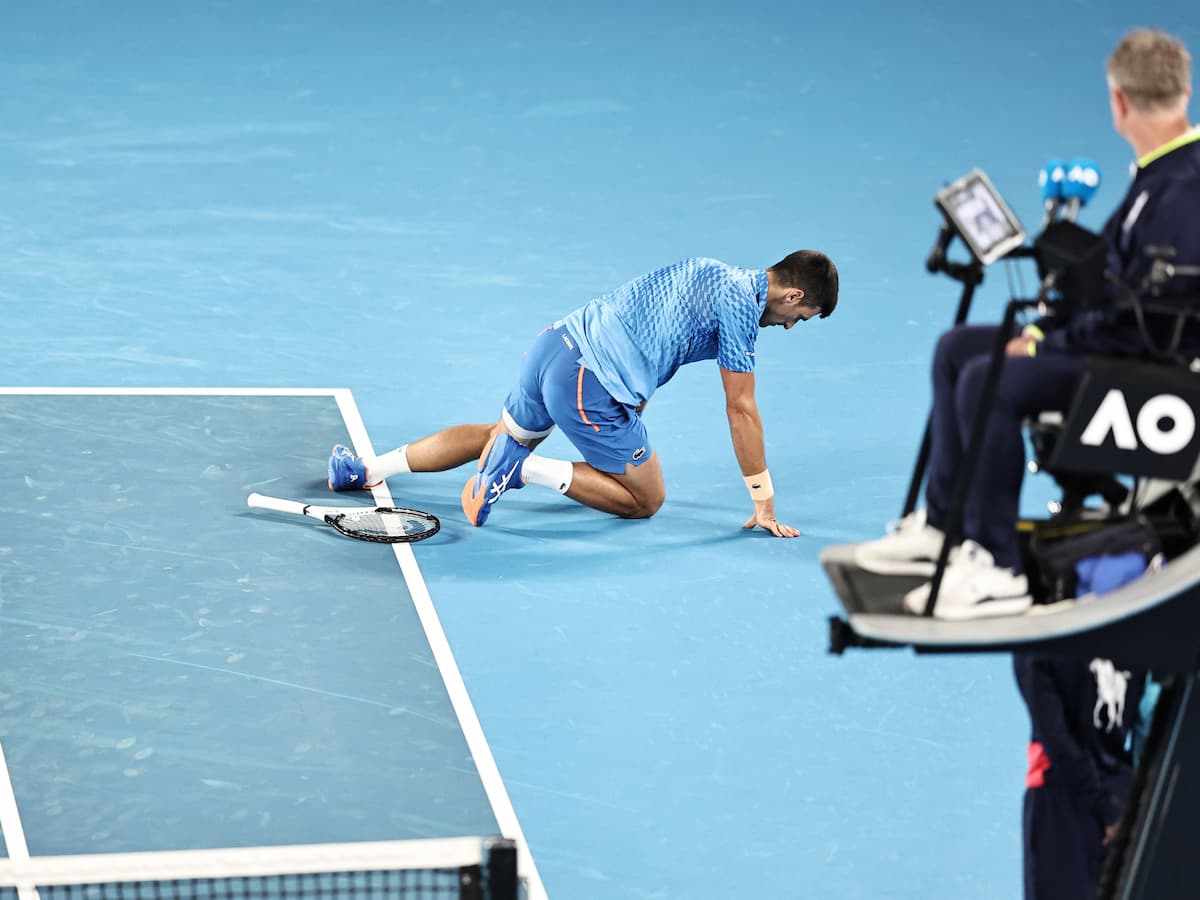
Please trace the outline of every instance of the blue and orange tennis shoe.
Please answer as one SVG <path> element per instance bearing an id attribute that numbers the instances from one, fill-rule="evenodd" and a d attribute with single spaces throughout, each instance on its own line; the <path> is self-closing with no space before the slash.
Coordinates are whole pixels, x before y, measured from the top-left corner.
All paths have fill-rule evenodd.
<path id="1" fill-rule="evenodd" d="M 521 473 L 521 467 L 531 450 L 504 432 L 489 440 L 480 457 L 477 474 L 466 483 L 461 495 L 462 508 L 469 522 L 475 526 L 482 526 L 488 518 L 491 508 L 505 491 L 522 488 L 525 483 Z"/>
<path id="2" fill-rule="evenodd" d="M 361 489 L 369 489 L 380 483 L 368 484 L 365 465 L 349 448 L 336 443 L 332 449 L 328 467 L 328 485 L 332 491 L 343 491 Z"/>

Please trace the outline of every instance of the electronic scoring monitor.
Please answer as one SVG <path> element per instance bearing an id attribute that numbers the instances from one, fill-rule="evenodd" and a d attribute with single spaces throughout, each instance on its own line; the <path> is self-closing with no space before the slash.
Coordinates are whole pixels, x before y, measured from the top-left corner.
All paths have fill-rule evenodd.
<path id="1" fill-rule="evenodd" d="M 951 225 L 962 238 L 978 261 L 984 265 L 988 265 L 1024 243 L 1026 236 L 1025 230 L 983 171 L 976 169 L 946 186 L 935 195 L 935 203 L 944 213 Z"/>

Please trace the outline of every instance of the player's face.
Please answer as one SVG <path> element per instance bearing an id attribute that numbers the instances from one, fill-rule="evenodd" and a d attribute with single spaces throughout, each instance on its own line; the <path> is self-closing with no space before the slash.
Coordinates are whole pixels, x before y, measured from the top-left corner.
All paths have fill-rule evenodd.
<path id="1" fill-rule="evenodd" d="M 802 292 L 796 292 L 785 295 L 776 301 L 769 301 L 760 319 L 760 327 L 780 326 L 789 329 L 799 322 L 818 316 L 820 311 L 817 307 L 804 305 Z"/>

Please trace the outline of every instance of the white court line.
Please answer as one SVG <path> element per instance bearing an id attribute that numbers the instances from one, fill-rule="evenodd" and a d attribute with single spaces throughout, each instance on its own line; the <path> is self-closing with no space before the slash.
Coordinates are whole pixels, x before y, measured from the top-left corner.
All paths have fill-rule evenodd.
<path id="1" fill-rule="evenodd" d="M 9 859 L 18 862 L 25 862 L 29 860 L 28 848 L 7 764 L 2 745 L 0 745 L 0 831 L 2 831 Z M 22 886 L 17 889 L 20 900 L 35 900 L 39 896 L 36 890 Z M 2 392 L 42 393 L 44 389 L 35 388 L 23 389 L 8 389 L 0 388 Z"/>
<path id="2" fill-rule="evenodd" d="M 183 388 L 161 387 L 0 387 L 0 395 L 82 395 L 176 396 L 333 396 L 347 389 L 341 388 L 275 388 L 261 387 L 241 388 L 231 387 L 221 388 L 189 387 Z"/>
<path id="3" fill-rule="evenodd" d="M 468 745 L 503 837 L 517 841 L 519 873 L 526 880 L 528 900 L 546 900 L 547 896 L 510 799 L 457 665 L 410 543 L 397 543 L 392 546 Z M 375 455 L 374 449 L 350 390 L 338 390 L 335 395 L 357 455 Z M 385 482 L 372 490 L 377 505 L 390 506 L 394 503 Z"/>
<path id="4" fill-rule="evenodd" d="M 0 825 L 8 853 L 8 858 L 17 863 L 23 863 L 29 860 L 28 848 L 15 797 L 7 764 L 2 747 L 0 745 Z M 20 884 L 18 888 L 19 900 L 37 900 L 39 895 L 35 888 Z"/>

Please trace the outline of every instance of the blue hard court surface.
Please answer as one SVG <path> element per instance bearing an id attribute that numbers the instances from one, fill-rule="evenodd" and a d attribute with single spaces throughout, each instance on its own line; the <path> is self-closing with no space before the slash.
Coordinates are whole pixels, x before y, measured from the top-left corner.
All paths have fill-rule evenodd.
<path id="1" fill-rule="evenodd" d="M 1126 28 L 1158 23 L 1200 48 L 1193 4 L 1177 0 L 963 4 L 607 3 L 307 2 L 154 4 L 54 0 L 9 3 L 0 14 L 0 286 L 5 318 L 0 385 L 351 387 L 375 446 L 390 447 L 454 421 L 493 421 L 527 343 L 541 327 L 627 278 L 691 254 L 762 267 L 802 245 L 829 251 L 842 269 L 842 304 L 834 318 L 761 339 L 758 390 L 781 517 L 804 532 L 790 543 L 739 531 L 749 510 L 728 443 L 716 369 L 689 368 L 653 399 L 647 424 L 664 461 L 669 500 L 650 522 L 614 522 L 532 488 L 505 500 L 485 529 L 473 530 L 455 516 L 463 471 L 390 483 L 397 498 L 443 516 L 445 530 L 415 552 L 551 898 L 1010 898 L 1019 894 L 1019 820 L 1027 726 L 1004 658 L 923 659 L 904 653 L 825 656 L 825 619 L 837 606 L 815 558 L 824 544 L 873 536 L 899 509 L 928 400 L 927 359 L 958 295 L 921 269 L 936 229 L 932 192 L 976 165 L 985 169 L 1028 226 L 1041 218 L 1034 177 L 1047 156 L 1091 155 L 1106 179 L 1083 223 L 1096 226 L 1121 195 L 1130 152 L 1108 123 L 1102 61 Z M 234 500 L 208 497 L 213 535 L 245 554 L 243 576 L 315 585 L 359 578 L 342 626 L 390 645 L 403 640 L 393 559 L 279 522 L 246 522 Z M 67 682 L 96 736 L 134 745 L 95 748 L 122 790 L 94 800 L 98 810 L 213 728 L 238 732 L 222 760 L 273 757 L 251 735 L 266 706 L 228 707 L 172 738 L 118 721 L 93 676 Z M 287 830 L 301 765 L 351 766 L 347 787 L 385 799 L 347 829 L 348 806 L 296 825 L 297 839 L 337 819 L 342 840 L 368 828 L 402 836 L 387 789 L 404 775 L 393 758 L 358 768 L 375 737 L 342 750 L 334 729 L 313 728 L 287 742 L 271 827 Z M 25 626 L 1 619 L 3 641 L 32 626 L 56 653 L 86 654 L 70 597 L 94 615 L 125 607 L 119 574 L 153 534 L 100 534 L 86 552 L 104 569 L 73 570 Z M 230 453 L 224 478 L 239 487 L 277 471 L 290 487 L 317 495 L 326 451 L 342 427 L 321 414 L 288 426 L 283 404 L 242 421 L 247 452 Z M 50 440 L 48 479 L 100 506 L 112 502 L 120 453 L 98 464 L 77 458 L 69 429 L 103 433 L 106 418 L 67 421 L 33 410 L 4 422 L 4 445 L 23 458 Z M 166 686 L 170 704 L 205 679 L 220 694 L 245 677 L 183 666 L 195 621 L 145 633 L 158 617 L 144 594 L 145 614 L 110 631 L 89 619 L 88 634 L 157 659 L 129 658 L 121 670 L 191 684 Z M 18 670 L 3 672 L 21 710 L 3 718 L 20 807 L 48 841 L 74 845 L 79 828 L 54 815 L 30 776 L 66 786 L 79 777 L 11 744 L 13 732 L 49 743 Z M 393 659 L 355 672 L 360 655 L 343 646 L 344 660 L 295 684 L 349 696 L 336 714 L 371 719 L 402 697 Z M 193 465 L 172 486 L 181 500 L 205 490 L 212 441 L 174 413 L 146 438 Z M 250 669 L 219 654 L 270 636 L 271 613 L 232 611 L 210 651 L 216 668 Z M 202 797 L 238 804 L 179 781 L 157 794 L 156 818 L 181 818 Z M 1004 272 L 994 269 L 978 298 L 975 319 L 994 318 L 1007 294 Z M 14 664 L 38 668 L 58 691 L 73 671 L 23 650 Z M 221 837 L 193 818 L 192 840 L 226 841 L 262 825 L 253 814 Z M 26 502 L 23 474 L 3 459 L 6 505 Z M 16 553 L 0 558 L 4 590 L 24 563 Z M 48 549 L 69 543 L 69 533 L 39 522 Z M 333 622 L 313 628 L 313 642 L 341 640 Z M 2 546 L 20 545 L 5 519 Z"/>

